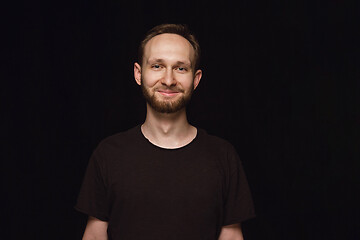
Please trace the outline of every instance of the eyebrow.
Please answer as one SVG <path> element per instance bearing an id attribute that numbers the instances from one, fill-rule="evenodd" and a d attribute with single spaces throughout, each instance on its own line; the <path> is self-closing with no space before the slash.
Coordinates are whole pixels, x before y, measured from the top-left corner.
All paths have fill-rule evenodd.
<path id="1" fill-rule="evenodd" d="M 166 61 L 160 58 L 151 58 L 146 62 L 151 63 L 163 63 Z M 176 64 L 174 65 L 182 65 L 186 66 L 191 67 L 191 62 L 187 62 L 186 60 L 186 62 L 182 61 L 176 61 Z"/>

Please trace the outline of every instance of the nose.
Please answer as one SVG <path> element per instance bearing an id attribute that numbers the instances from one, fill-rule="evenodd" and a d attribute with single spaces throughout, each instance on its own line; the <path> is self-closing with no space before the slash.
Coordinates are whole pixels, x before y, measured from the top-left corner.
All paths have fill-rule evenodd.
<path id="1" fill-rule="evenodd" d="M 162 84 L 166 85 L 167 86 L 172 86 L 176 85 L 176 81 L 173 71 L 174 70 L 167 68 L 164 77 L 162 79 Z"/>

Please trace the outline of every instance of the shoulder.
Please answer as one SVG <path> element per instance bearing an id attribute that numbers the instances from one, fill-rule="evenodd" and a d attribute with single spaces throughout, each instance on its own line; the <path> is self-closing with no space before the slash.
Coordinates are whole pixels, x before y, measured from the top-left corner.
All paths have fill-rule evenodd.
<path id="1" fill-rule="evenodd" d="M 138 151 L 138 147 L 137 142 L 139 142 L 137 134 L 137 131 L 140 131 L 140 125 L 132 128 L 125 131 L 114 134 L 103 139 L 97 146 L 94 150 L 91 156 L 90 161 L 104 169 L 108 169 L 105 171 L 110 171 L 110 168 L 107 166 L 113 166 L 113 163 L 121 161 L 127 159 L 127 157 L 132 155 Z"/>
<path id="2" fill-rule="evenodd" d="M 138 140 L 138 131 L 140 131 L 140 126 L 138 125 L 134 127 L 129 129 L 122 132 L 117 133 L 109 136 L 105 138 L 101 141 L 100 142 L 98 146 L 101 148 L 114 147 L 120 147 Z"/>
<path id="3" fill-rule="evenodd" d="M 202 141 L 201 147 L 204 148 L 203 151 L 206 152 L 210 159 L 214 159 L 225 173 L 229 174 L 235 170 L 240 168 L 238 167 L 242 165 L 238 154 L 235 148 L 229 141 L 214 135 L 209 134 L 204 130 L 201 129 L 199 132 L 201 136 Z"/>
<path id="4" fill-rule="evenodd" d="M 100 141 L 94 151 L 95 154 L 106 155 L 121 152 L 132 149 L 132 148 L 136 148 L 136 145 L 139 141 L 139 135 L 140 127 L 139 125 L 125 131 L 114 134 L 107 137 Z"/>
<path id="5" fill-rule="evenodd" d="M 233 152 L 235 151 L 236 153 L 234 146 L 227 140 L 222 138 L 208 133 L 203 129 L 198 129 L 200 135 L 203 143 L 204 143 L 209 150 L 214 150 L 219 151 L 223 153 Z"/>

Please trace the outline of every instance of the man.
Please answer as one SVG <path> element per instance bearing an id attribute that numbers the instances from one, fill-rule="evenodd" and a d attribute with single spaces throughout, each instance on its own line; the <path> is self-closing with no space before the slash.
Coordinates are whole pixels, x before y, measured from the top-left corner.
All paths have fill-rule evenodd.
<path id="1" fill-rule="evenodd" d="M 202 77 L 202 72 L 199 68 L 200 49 L 198 42 L 185 26 L 173 24 L 162 24 L 149 31 L 139 48 L 139 62 L 134 64 L 134 76 L 137 84 L 140 85 L 147 104 L 146 120 L 142 125 L 107 138 L 101 142 L 91 157 L 76 207 L 80 211 L 89 215 L 83 239 L 105 239 L 128 240 L 138 239 L 165 240 L 243 240 L 240 222 L 255 216 L 249 189 L 241 164 L 233 147 L 227 142 L 189 124 L 187 120 L 185 108 Z"/>

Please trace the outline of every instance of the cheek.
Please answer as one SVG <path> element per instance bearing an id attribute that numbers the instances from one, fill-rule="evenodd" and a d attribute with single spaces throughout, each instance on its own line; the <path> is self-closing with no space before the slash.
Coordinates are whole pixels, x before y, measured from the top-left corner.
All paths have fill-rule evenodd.
<path id="1" fill-rule="evenodd" d="M 184 88 L 189 89 L 187 88 L 192 88 L 193 86 L 193 79 L 192 75 L 188 76 L 190 75 L 183 75 L 179 77 L 178 80 Z"/>
<path id="2" fill-rule="evenodd" d="M 150 71 L 146 71 L 142 73 L 143 84 L 144 84 L 148 86 L 151 86 L 157 83 L 162 76 L 161 73 L 157 72 Z"/>

